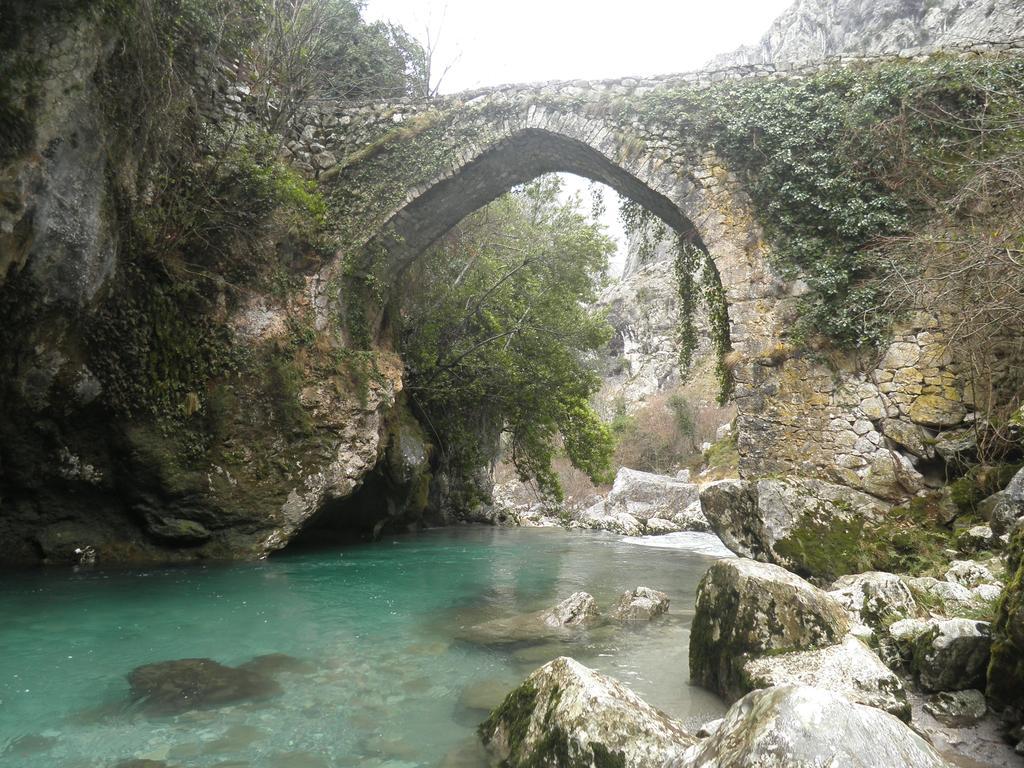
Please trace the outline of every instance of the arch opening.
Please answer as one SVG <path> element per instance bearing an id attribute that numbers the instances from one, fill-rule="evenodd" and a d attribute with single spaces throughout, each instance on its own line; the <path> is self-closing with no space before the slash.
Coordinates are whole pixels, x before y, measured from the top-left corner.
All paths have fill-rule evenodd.
<path id="1" fill-rule="evenodd" d="M 569 173 L 605 184 L 622 196 L 639 204 L 663 221 L 666 225 L 702 250 L 706 250 L 696 227 L 669 198 L 654 189 L 624 167 L 582 141 L 542 129 L 524 129 L 483 152 L 453 173 L 435 182 L 397 211 L 365 248 L 367 255 L 385 254 L 390 268 L 400 271 L 467 216 L 517 186 L 549 173 Z"/>

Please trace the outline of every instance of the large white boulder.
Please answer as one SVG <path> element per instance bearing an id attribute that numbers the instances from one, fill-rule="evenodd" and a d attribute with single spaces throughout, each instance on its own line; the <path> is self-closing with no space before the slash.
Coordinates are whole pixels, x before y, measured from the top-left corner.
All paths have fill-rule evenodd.
<path id="1" fill-rule="evenodd" d="M 606 514 L 626 513 L 641 521 L 656 518 L 671 520 L 680 513 L 691 508 L 695 503 L 699 504 L 699 491 L 696 485 L 673 477 L 638 471 L 623 467 L 617 473 L 613 487 L 606 499 Z"/>
<path id="2" fill-rule="evenodd" d="M 879 709 L 852 703 L 842 695 L 816 688 L 797 685 L 785 685 L 754 691 L 733 705 L 714 734 L 694 747 L 681 759 L 667 764 L 673 768 L 950 768 L 949 764 L 922 738 L 897 718 Z"/>
<path id="3" fill-rule="evenodd" d="M 853 702 L 882 709 L 906 721 L 910 720 L 911 711 L 902 682 L 863 642 L 849 635 L 842 643 L 823 648 L 786 654 L 763 656 L 750 661 L 743 667 L 751 689 L 762 688 L 789 683 L 798 683 L 825 689 L 844 696 Z"/>
<path id="4" fill-rule="evenodd" d="M 625 768 L 649 768 L 681 760 L 686 750 L 697 742 L 679 724 L 646 703 L 630 690 L 615 680 L 592 670 L 570 658 L 560 657 L 536 670 L 520 687 L 511 692 L 480 728 L 481 739 L 496 762 L 509 768 L 572 766 L 621 766 Z"/>

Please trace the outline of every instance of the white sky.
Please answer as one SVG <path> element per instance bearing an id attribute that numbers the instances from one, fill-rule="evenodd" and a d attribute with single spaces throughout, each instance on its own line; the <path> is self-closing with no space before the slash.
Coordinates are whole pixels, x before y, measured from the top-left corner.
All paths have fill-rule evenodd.
<path id="1" fill-rule="evenodd" d="M 435 74 L 451 65 L 439 89 L 444 93 L 508 83 L 572 79 L 595 79 L 683 72 L 700 68 L 712 56 L 758 40 L 772 22 L 794 0 L 629 0 L 620 3 L 607 0 L 468 0 L 366 0 L 365 18 L 395 22 L 424 42 L 428 30 L 437 41 L 434 63 Z M 616 218 L 617 198 L 610 190 L 606 197 L 608 212 L 603 222 L 611 235 L 621 240 L 621 229 Z M 623 247 L 613 263 L 613 274 L 620 272 L 624 256 Z M 587 182 L 568 178 L 570 188 L 585 191 Z"/>

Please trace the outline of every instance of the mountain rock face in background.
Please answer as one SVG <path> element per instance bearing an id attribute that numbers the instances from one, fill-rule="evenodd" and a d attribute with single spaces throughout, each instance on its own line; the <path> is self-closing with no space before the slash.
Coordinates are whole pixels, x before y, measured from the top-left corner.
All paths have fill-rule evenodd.
<path id="1" fill-rule="evenodd" d="M 892 53 L 914 48 L 937 48 L 968 43 L 998 43 L 1024 37 L 1024 4 L 1017 0 L 798 0 L 777 19 L 758 44 L 717 56 L 709 62 L 708 68 L 723 68 L 737 65 L 800 62 L 816 60 L 838 55 L 862 55 Z"/>

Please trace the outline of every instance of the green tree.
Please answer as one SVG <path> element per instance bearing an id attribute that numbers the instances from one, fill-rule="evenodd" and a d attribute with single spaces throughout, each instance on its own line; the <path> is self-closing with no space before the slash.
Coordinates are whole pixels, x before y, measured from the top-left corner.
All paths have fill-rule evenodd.
<path id="1" fill-rule="evenodd" d="M 522 478 L 535 480 L 543 492 L 559 499 L 562 490 L 550 463 L 560 449 L 576 467 L 596 480 L 607 477 L 613 445 L 611 434 L 590 406 L 590 398 L 601 383 L 594 369 L 595 352 L 609 341 L 611 330 L 603 317 L 590 309 L 615 245 L 578 211 L 578 203 L 560 202 L 560 179 L 546 176 L 501 198 L 466 219 L 411 269 L 402 311 L 402 353 L 408 367 L 408 388 L 421 415 L 432 428 L 453 479 L 466 478 L 494 459 L 498 435 L 503 433 L 510 458 Z"/>
<path id="2" fill-rule="evenodd" d="M 281 130 L 299 109 L 320 99 L 353 100 L 428 95 L 428 57 L 422 46 L 400 27 L 382 22 L 367 23 L 362 16 L 363 0 L 262 0 L 265 4 L 263 32 L 251 49 L 247 63 L 256 98 L 264 113 L 263 118 L 272 130 Z"/>

